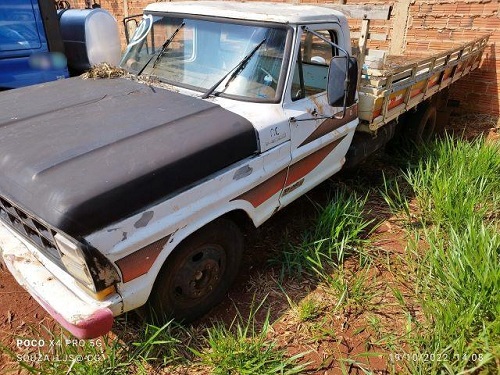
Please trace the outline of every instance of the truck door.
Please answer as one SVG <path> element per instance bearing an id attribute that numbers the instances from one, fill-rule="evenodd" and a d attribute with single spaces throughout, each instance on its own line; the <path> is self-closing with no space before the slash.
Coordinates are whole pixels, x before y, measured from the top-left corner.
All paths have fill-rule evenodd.
<path id="1" fill-rule="evenodd" d="M 282 206 L 287 204 L 336 172 L 341 168 L 344 162 L 346 153 L 358 122 L 356 106 L 348 108 L 344 118 L 339 120 L 332 116 L 341 114 L 343 108 L 330 106 L 327 99 L 327 81 L 330 59 L 338 53 L 337 49 L 317 36 L 299 28 L 297 35 L 296 46 L 292 60 L 290 77 L 285 94 L 284 103 L 284 111 L 290 120 L 291 142 L 291 163 L 288 171 L 286 183 L 280 201 Z M 342 34 L 342 30 L 338 24 L 312 25 L 307 27 L 325 38 L 345 48 L 344 43 L 346 39 Z"/>

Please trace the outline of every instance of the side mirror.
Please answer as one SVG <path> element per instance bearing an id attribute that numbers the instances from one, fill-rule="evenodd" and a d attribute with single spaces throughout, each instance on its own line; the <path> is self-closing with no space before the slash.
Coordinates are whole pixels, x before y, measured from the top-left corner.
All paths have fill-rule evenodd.
<path id="1" fill-rule="evenodd" d="M 327 93 L 328 101 L 331 106 L 344 107 L 348 107 L 354 104 L 357 84 L 357 61 L 354 57 L 340 56 L 335 56 L 331 59 L 328 74 Z"/>
<path id="2" fill-rule="evenodd" d="M 127 17 L 123 18 L 122 22 L 124 26 L 125 36 L 127 45 L 130 41 L 130 34 L 134 32 L 137 28 L 138 24 L 138 20 L 133 16 L 129 17 Z"/>
<path id="3" fill-rule="evenodd" d="M 125 35 L 126 39 L 126 43 L 129 44 L 131 40 L 132 35 L 136 32 L 137 28 L 140 27 L 140 21 L 144 19 L 143 15 L 141 14 L 137 14 L 139 15 L 134 15 L 123 18 L 122 22 L 124 27 Z"/>

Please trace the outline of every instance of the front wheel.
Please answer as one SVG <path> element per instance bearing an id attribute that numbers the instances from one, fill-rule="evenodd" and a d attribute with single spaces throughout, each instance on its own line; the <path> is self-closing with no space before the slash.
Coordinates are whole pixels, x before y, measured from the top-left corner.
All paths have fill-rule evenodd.
<path id="1" fill-rule="evenodd" d="M 158 276 L 149 300 L 150 313 L 152 320 L 164 323 L 171 319 L 188 323 L 202 316 L 223 299 L 237 274 L 241 261 L 243 249 L 243 237 L 238 227 L 231 221 L 224 219 L 220 219 L 211 223 L 194 233 L 178 246 L 167 259 Z"/>

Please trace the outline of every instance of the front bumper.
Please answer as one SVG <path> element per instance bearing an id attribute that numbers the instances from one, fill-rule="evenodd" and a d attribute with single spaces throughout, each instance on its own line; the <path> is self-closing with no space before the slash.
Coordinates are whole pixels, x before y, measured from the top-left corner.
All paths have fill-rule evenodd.
<path id="1" fill-rule="evenodd" d="M 20 285 L 24 287 L 47 312 L 65 328 L 76 337 L 80 339 L 86 339 L 98 337 L 110 331 L 114 320 L 114 315 L 118 315 L 122 310 L 122 300 L 119 294 L 113 294 L 103 301 L 96 300 L 82 290 L 75 279 L 43 256 L 32 245 L 21 238 L 0 221 L 0 254 L 9 270 Z"/>

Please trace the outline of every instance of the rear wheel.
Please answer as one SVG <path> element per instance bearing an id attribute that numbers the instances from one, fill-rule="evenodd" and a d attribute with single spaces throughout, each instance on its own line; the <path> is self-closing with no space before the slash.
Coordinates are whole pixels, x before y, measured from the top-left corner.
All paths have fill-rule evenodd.
<path id="1" fill-rule="evenodd" d="M 435 137 L 436 131 L 436 123 L 437 115 L 436 106 L 429 103 L 425 103 L 414 115 L 410 117 L 407 136 L 415 143 L 418 145 L 421 145 L 431 141 Z"/>
<path id="2" fill-rule="evenodd" d="M 157 279 L 149 300 L 150 314 L 152 320 L 163 323 L 171 319 L 188 323 L 202 316 L 223 299 L 238 272 L 243 250 L 243 239 L 240 230 L 231 220 L 219 219 L 197 231 L 183 242 L 167 259 Z"/>

